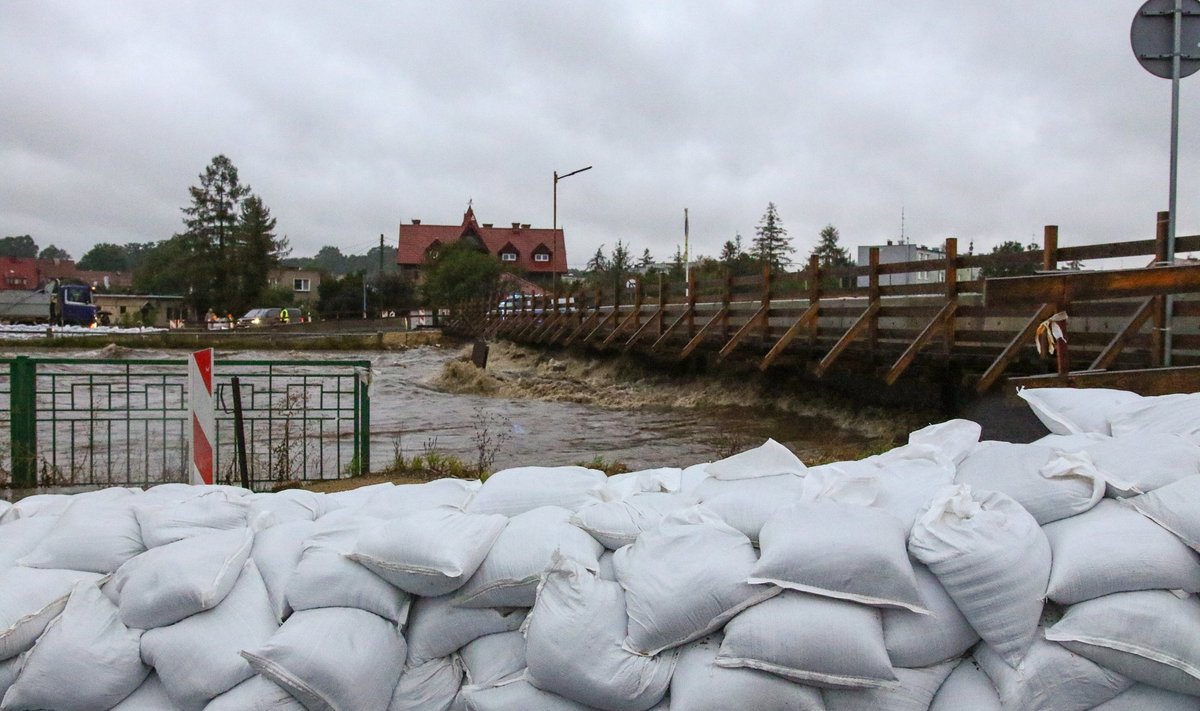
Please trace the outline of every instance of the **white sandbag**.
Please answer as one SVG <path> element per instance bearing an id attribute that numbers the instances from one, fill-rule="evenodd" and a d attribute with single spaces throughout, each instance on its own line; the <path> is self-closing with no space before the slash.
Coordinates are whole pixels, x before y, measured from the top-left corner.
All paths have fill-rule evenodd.
<path id="1" fill-rule="evenodd" d="M 531 510 L 510 519 L 475 572 L 456 594 L 456 604 L 462 607 L 532 607 L 541 575 L 555 552 L 575 560 L 594 572 L 599 567 L 598 558 L 605 548 L 589 534 L 569 522 L 574 513 L 561 507 L 547 506 Z"/>
<path id="2" fill-rule="evenodd" d="M 1182 694 L 1144 684 L 1138 683 L 1111 700 L 1093 708 L 1092 711 L 1197 711 L 1200 707 L 1200 699 L 1194 696 Z"/>
<path id="3" fill-rule="evenodd" d="M 446 506 L 463 509 L 482 485 L 478 480 L 468 480 L 449 478 L 444 478 L 424 483 L 398 485 L 382 491 L 365 502 L 359 510 L 360 514 L 385 519 L 392 519 L 414 512 Z"/>
<path id="4" fill-rule="evenodd" d="M 1050 547 L 1045 535 L 1031 515 L 1013 499 L 999 492 L 983 492 L 973 495 L 968 487 L 956 485 L 946 488 L 930 505 L 930 509 L 915 523 L 909 538 L 909 553 L 930 569 L 981 638 L 997 650 L 1009 663 L 1017 664 L 1035 637 L 1051 566 Z"/>
<path id="5" fill-rule="evenodd" d="M 318 524 L 318 531 L 304 541 L 302 555 L 286 584 L 286 605 L 295 611 L 328 607 L 349 607 L 366 610 L 402 625 L 407 618 L 410 601 L 409 595 L 346 556 L 350 553 L 364 526 L 377 525 L 377 519 L 366 519 L 333 525 Z"/>
<path id="6" fill-rule="evenodd" d="M 15 656 L 7 660 L 0 661 L 0 700 L 17 678 L 21 660 L 21 656 Z"/>
<path id="7" fill-rule="evenodd" d="M 599 501 L 585 506 L 571 516 L 571 523 L 585 531 L 609 550 L 615 550 L 634 541 L 643 531 L 656 527 L 668 513 L 689 506 L 689 501 L 681 495 L 669 493 L 640 493 L 612 501 Z"/>
<path id="8" fill-rule="evenodd" d="M 900 521 L 906 533 L 937 493 L 954 481 L 955 466 L 947 453 L 927 445 L 906 445 L 900 453 L 908 456 L 890 457 L 879 455 L 856 461 L 838 462 L 811 468 L 804 480 L 804 490 L 801 498 L 807 500 L 826 499 L 847 503 L 854 503 L 884 510 Z"/>
<path id="9" fill-rule="evenodd" d="M 1143 397 L 1129 391 L 1099 388 L 1024 388 L 1018 391 L 1018 396 L 1026 401 L 1040 421 L 1054 434 L 1064 435 L 1086 433 L 1112 434 L 1109 424 L 1109 416 L 1124 407 L 1142 401 Z"/>
<path id="10" fill-rule="evenodd" d="M 1189 476 L 1200 475 L 1200 447 L 1195 440 L 1172 433 L 1140 432 L 1089 444 L 1081 448 L 1092 460 L 1097 470 L 1107 483 L 1109 494 L 1116 496 L 1130 496 L 1151 491 Z"/>
<path id="11" fill-rule="evenodd" d="M 1131 679 L 1096 664 L 1056 643 L 1047 641 L 1039 635 L 1017 668 L 1012 667 L 990 647 L 982 645 L 975 651 L 975 658 L 996 689 L 1003 708 L 1026 711 L 1086 711 L 1115 697 L 1133 684 Z"/>
<path id="12" fill-rule="evenodd" d="M 988 677 L 979 667 L 973 658 L 968 657 L 960 662 L 942 684 L 930 705 L 929 711 L 1003 711 L 998 693 Z"/>
<path id="13" fill-rule="evenodd" d="M 136 497 L 128 495 L 102 497 L 78 495 L 59 518 L 55 527 L 32 551 L 18 561 L 20 565 L 31 567 L 80 570 L 106 574 L 114 571 L 124 562 L 145 550 L 133 502 Z"/>
<path id="14" fill-rule="evenodd" d="M 671 682 L 670 699 L 673 707 L 693 711 L 727 711 L 731 709 L 753 709 L 757 711 L 825 711 L 820 691 L 812 687 L 795 683 L 777 675 L 748 668 L 731 668 L 718 666 L 715 661 L 723 638 L 718 634 L 695 641 L 682 649 Z"/>
<path id="15" fill-rule="evenodd" d="M 81 582 L 97 583 L 101 578 L 99 574 L 70 570 L 40 569 L 20 567 L 15 567 L 0 571 L 0 660 L 9 659 L 29 649 L 43 632 L 50 621 L 61 613 L 74 586 Z"/>
<path id="16" fill-rule="evenodd" d="M 395 483 L 389 482 L 380 483 L 326 494 L 327 498 L 332 502 L 330 513 L 342 509 L 348 509 L 356 511 L 369 502 L 385 494 L 395 487 Z"/>
<path id="17" fill-rule="evenodd" d="M 882 509 L 823 500 L 795 503 L 772 516 L 763 527 L 760 536 L 761 556 L 747 580 L 754 584 L 772 584 L 791 589 L 878 606 L 901 607 L 918 612 L 926 612 L 916 588 L 915 578 L 906 548 L 908 531 L 900 520 Z"/>
<path id="18" fill-rule="evenodd" d="M 527 681 L 523 680 L 501 686 L 465 689 L 463 695 L 468 711 L 594 711 L 593 707 L 582 704 L 534 687 Z"/>
<path id="19" fill-rule="evenodd" d="M 933 666 L 943 661 L 957 658 L 979 641 L 979 637 L 934 575 L 921 563 L 913 563 L 918 592 L 930 614 L 921 614 L 898 608 L 888 608 L 881 611 L 885 643 L 893 667 L 916 668 Z"/>
<path id="20" fill-rule="evenodd" d="M 592 502 L 612 498 L 607 488 L 607 477 L 602 471 L 576 466 L 542 467 L 529 466 L 502 470 L 490 476 L 468 504 L 465 511 L 477 514 L 501 514 L 510 517 L 541 506 L 559 506 L 575 511 Z"/>
<path id="21" fill-rule="evenodd" d="M 1062 451 L 1079 451 L 1094 443 L 1110 439 L 1110 436 L 1096 433 L 1082 433 L 1065 435 L 1049 434 L 1029 442 L 1029 444 L 1046 447 Z"/>
<path id="22" fill-rule="evenodd" d="M 1051 545 L 1053 562 L 1046 595 L 1059 604 L 1068 605 L 1118 592 L 1155 589 L 1179 589 L 1191 592 L 1200 592 L 1200 556 L 1168 531 L 1136 511 L 1108 498 L 1088 512 L 1046 525 L 1043 529 Z"/>
<path id="23" fill-rule="evenodd" d="M 371 613 L 351 608 L 321 608 L 295 612 L 266 643 L 243 647 L 242 655 L 258 673 L 288 691 L 310 711 L 386 711 L 396 684 L 400 677 L 406 652 L 405 643 L 394 623 Z"/>
<path id="24" fill-rule="evenodd" d="M 769 585 L 751 585 L 746 582 L 758 559 L 748 538 L 722 521 L 702 506 L 696 506 L 668 515 L 659 526 L 645 533 L 634 543 L 615 552 L 613 563 L 618 582 L 625 592 L 625 603 L 628 613 L 627 635 L 623 642 L 624 649 L 637 654 L 653 655 L 699 638 L 718 628 L 743 609 L 778 594 L 779 588 Z"/>
<path id="25" fill-rule="evenodd" d="M 709 477 L 720 480 L 739 480 L 787 474 L 798 476 L 804 476 L 806 468 L 802 461 L 786 447 L 772 439 L 768 439 L 763 445 L 706 465 L 706 471 Z"/>
<path id="26" fill-rule="evenodd" d="M 694 494 L 696 489 L 701 483 L 709 478 L 706 470 L 708 463 L 702 463 L 685 467 L 680 474 L 680 486 L 677 493 L 688 495 Z"/>
<path id="27" fill-rule="evenodd" d="M 1078 452 L 1066 453 L 1035 445 L 985 441 L 970 453 L 958 467 L 954 482 L 981 491 L 998 491 L 1014 499 L 1033 515 L 1040 525 L 1081 513 L 1093 507 L 1105 493 L 1105 482 L 1087 454 Z"/>
<path id="28" fill-rule="evenodd" d="M 943 422 L 930 425 L 909 434 L 908 445 L 910 449 L 925 448 L 930 458 L 955 466 L 961 462 L 978 443 L 982 429 L 978 423 L 963 419 L 953 419 Z"/>
<path id="29" fill-rule="evenodd" d="M 822 693 L 827 711 L 858 711 L 865 708 L 874 711 L 927 711 L 936 693 L 956 665 L 957 661 L 947 661 L 933 666 L 911 669 L 895 668 L 898 684 L 884 688 L 858 689 L 826 689 Z"/>
<path id="30" fill-rule="evenodd" d="M 710 478 L 703 481 L 695 488 L 692 497 L 732 527 L 741 532 L 757 545 L 763 524 L 779 510 L 798 500 L 804 488 L 806 479 L 790 474 L 785 475 L 726 481 Z"/>
<path id="31" fill-rule="evenodd" d="M 387 711 L 451 711 L 462 687 L 464 674 L 461 660 L 454 656 L 432 660 L 420 666 L 404 670 L 393 692 Z"/>
<path id="32" fill-rule="evenodd" d="M 792 591 L 785 591 L 779 595 L 742 612 L 726 625 L 722 644 L 715 663 L 720 667 L 756 669 L 778 675 L 798 683 L 831 688 L 869 688 L 887 686 L 897 680 L 884 644 L 879 609 L 842 600 Z"/>
<path id="33" fill-rule="evenodd" d="M 254 535 L 250 529 L 242 528 L 195 536 L 154 548 L 126 562 L 114 573 L 114 586 L 119 596 L 121 621 L 128 626 L 144 630 L 169 625 L 219 604 L 234 586 L 251 551 Z"/>
<path id="34" fill-rule="evenodd" d="M 7 524 L 16 520 L 38 516 L 60 516 L 73 501 L 73 496 L 64 494 L 36 494 L 21 499 L 12 504 L 0 518 L 0 524 Z"/>
<path id="35" fill-rule="evenodd" d="M 1123 405 L 1108 413 L 1108 420 L 1112 436 L 1117 437 L 1141 432 L 1174 433 L 1190 437 L 1200 434 L 1200 393 L 1182 393 L 1143 398 Z"/>
<path id="36" fill-rule="evenodd" d="M 444 595 L 459 589 L 477 569 L 508 522 L 506 517 L 493 514 L 465 513 L 452 507 L 439 508 L 414 512 L 395 519 L 364 528 L 348 557 L 404 591 L 417 595 L 430 597 Z"/>
<path id="37" fill-rule="evenodd" d="M 1070 650 L 1131 679 L 1181 693 L 1200 696 L 1200 602 L 1195 595 L 1179 596 L 1171 592 L 1158 590 L 1119 593 L 1070 606 L 1060 621 L 1046 631 L 1046 638 L 1060 643 Z"/>
<path id="38" fill-rule="evenodd" d="M 143 660 L 154 667 L 172 701 L 186 711 L 199 711 L 213 698 L 252 676 L 254 670 L 238 655 L 241 650 L 255 647 L 268 640 L 278 627 L 262 580 L 252 560 L 247 560 L 237 582 L 218 607 L 191 616 L 175 624 L 146 631 L 142 638 L 141 650 Z"/>
<path id="39" fill-rule="evenodd" d="M 0 524 L 5 523 L 5 516 L 12 507 L 11 503 L 5 500 L 0 500 Z"/>
<path id="40" fill-rule="evenodd" d="M 1200 476 L 1191 476 L 1143 495 L 1126 499 L 1125 503 L 1143 515 L 1177 536 L 1192 549 L 1200 551 Z"/>
<path id="41" fill-rule="evenodd" d="M 147 547 L 152 548 L 193 536 L 223 530 L 246 528 L 248 524 L 252 503 L 243 496 L 233 495 L 223 490 L 214 490 L 179 502 L 157 506 L 137 507 L 137 517 Z"/>
<path id="42" fill-rule="evenodd" d="M 255 536 L 251 554 L 263 578 L 277 620 L 281 622 L 291 611 L 286 595 L 288 583 L 303 555 L 304 541 L 316 532 L 316 522 L 297 520 L 279 524 L 258 532 Z M 389 597 L 395 596 L 389 592 Z"/>
<path id="43" fill-rule="evenodd" d="M 617 581 L 615 570 L 613 565 L 614 551 L 607 550 L 600 556 L 597 573 L 600 578 L 606 580 L 613 581 Z"/>
<path id="44" fill-rule="evenodd" d="M 637 494 L 650 493 L 669 493 L 678 492 L 681 485 L 682 469 L 674 467 L 659 468 L 620 473 L 607 478 L 607 484 L 609 495 L 615 499 L 626 499 Z"/>
<path id="45" fill-rule="evenodd" d="M 16 519 L 0 527 L 0 571 L 15 566 L 17 561 L 33 550 L 53 529 L 57 525 L 58 515 L 45 515 L 33 517 Z"/>
<path id="46" fill-rule="evenodd" d="M 152 671 L 136 690 L 109 711 L 178 711 L 178 707 L 170 700 L 157 674 Z"/>
<path id="47" fill-rule="evenodd" d="M 0 707 L 6 711 L 53 709 L 57 711 L 91 711 L 111 708 L 138 688 L 151 670 L 140 659 L 139 642 L 143 632 L 127 628 L 118 618 L 117 610 L 94 583 L 84 581 L 74 587 L 61 615 L 51 622 L 32 649 L 22 657 L 19 676 L 3 697 Z"/>
<path id="48" fill-rule="evenodd" d="M 548 568 L 526 626 L 528 675 L 531 683 L 541 689 L 562 695 L 580 703 L 612 711 L 645 711 L 662 700 L 667 691 L 677 655 L 675 649 L 652 658 L 635 655 L 622 648 L 627 623 L 625 596 L 619 584 L 601 580 L 576 562 L 556 557 Z"/>
<path id="49" fill-rule="evenodd" d="M 263 677 L 256 674 L 250 678 L 216 697 L 205 707 L 204 711 L 305 711 L 305 707 L 287 691 Z"/>
<path id="50" fill-rule="evenodd" d="M 247 517 L 251 520 L 260 520 L 265 522 L 263 527 L 272 526 L 292 521 L 313 521 L 325 514 L 330 508 L 324 494 L 300 489 L 286 489 L 275 493 L 265 493 L 248 495 L 245 499 L 251 508 Z"/>
<path id="51" fill-rule="evenodd" d="M 459 652 L 465 671 L 466 683 L 476 686 L 489 686 L 520 673 L 526 667 L 524 634 L 518 630 L 488 635 L 479 638 L 463 646 Z"/>
<path id="52" fill-rule="evenodd" d="M 433 659 L 450 655 L 469 643 L 483 636 L 518 630 L 526 618 L 526 610 L 480 608 L 476 609 L 458 607 L 454 603 L 454 595 L 433 598 L 419 598 L 414 602 L 405 633 L 408 644 L 407 666 L 418 666 Z"/>

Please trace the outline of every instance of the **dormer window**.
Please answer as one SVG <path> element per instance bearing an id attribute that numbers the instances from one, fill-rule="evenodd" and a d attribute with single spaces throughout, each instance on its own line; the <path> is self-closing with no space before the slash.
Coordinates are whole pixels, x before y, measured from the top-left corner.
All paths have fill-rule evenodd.
<path id="1" fill-rule="evenodd" d="M 542 252 L 544 253 L 535 253 L 533 256 L 535 262 L 550 262 L 550 254 Z"/>
<path id="2" fill-rule="evenodd" d="M 425 253 L 427 260 L 437 259 L 440 253 L 441 241 L 435 240 L 430 244 Z"/>
<path id="3" fill-rule="evenodd" d="M 516 262 L 519 256 L 514 252 L 510 251 L 500 252 L 501 261 L 506 262 Z"/>

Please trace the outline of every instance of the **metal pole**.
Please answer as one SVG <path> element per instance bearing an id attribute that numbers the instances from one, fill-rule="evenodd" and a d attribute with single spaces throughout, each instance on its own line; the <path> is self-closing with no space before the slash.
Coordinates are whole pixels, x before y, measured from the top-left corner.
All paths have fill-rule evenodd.
<path id="1" fill-rule="evenodd" d="M 689 247 L 689 231 L 688 208 L 684 208 L 684 249 L 683 254 L 685 270 L 685 285 L 686 283 L 685 291 L 690 290 L 690 270 Z M 684 295 L 691 295 L 689 293 Z"/>
<path id="2" fill-rule="evenodd" d="M 242 487 L 249 490 L 251 486 L 248 473 L 248 468 L 241 394 L 239 376 L 232 376 L 231 381 L 234 409 L 235 443 L 237 461 Z"/>
<path id="3" fill-rule="evenodd" d="M 1170 164 L 1167 249 L 1166 261 L 1168 265 L 1174 264 L 1175 250 L 1177 199 L 1178 146 L 1179 114 L 1179 89 L 1181 68 L 1182 36 L 1182 0 L 1175 0 L 1173 15 L 1172 77 L 1172 104 L 1171 111 Z M 1164 339 L 1164 366 L 1172 366 L 1172 326 L 1173 296 L 1167 295 L 1165 300 L 1166 320 Z"/>

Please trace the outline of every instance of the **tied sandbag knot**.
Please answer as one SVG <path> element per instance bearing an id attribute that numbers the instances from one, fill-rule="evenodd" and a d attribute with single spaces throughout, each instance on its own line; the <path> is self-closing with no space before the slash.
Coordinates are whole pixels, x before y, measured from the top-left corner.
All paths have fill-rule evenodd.
<path id="1" fill-rule="evenodd" d="M 1039 356 L 1047 352 L 1051 355 L 1056 354 L 1056 342 L 1061 341 L 1065 346 L 1066 342 L 1065 329 L 1058 324 L 1067 322 L 1068 316 L 1065 311 L 1059 311 L 1038 325 L 1035 335 L 1035 340 Z M 1047 346 L 1043 349 L 1043 338 L 1044 338 Z"/>

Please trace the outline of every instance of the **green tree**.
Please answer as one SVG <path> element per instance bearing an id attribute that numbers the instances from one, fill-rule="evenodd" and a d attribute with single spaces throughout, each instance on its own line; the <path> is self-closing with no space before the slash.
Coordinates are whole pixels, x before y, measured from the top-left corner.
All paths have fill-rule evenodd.
<path id="1" fill-rule="evenodd" d="M 227 283 L 228 296 L 225 306 L 239 312 L 261 305 L 263 293 L 267 287 L 269 271 L 279 265 L 281 258 L 288 250 L 286 238 L 277 237 L 274 232 L 276 221 L 259 196 L 251 194 L 242 202 L 232 252 L 234 257 L 231 278 Z"/>
<path id="2" fill-rule="evenodd" d="M 854 264 L 847 251 L 839 245 L 840 236 L 839 231 L 832 224 L 828 224 L 819 232 L 819 242 L 812 252 L 818 259 L 820 264 L 823 268 L 850 266 Z"/>
<path id="3" fill-rule="evenodd" d="M 342 275 L 350 273 L 347 257 L 342 253 L 340 249 L 334 246 L 323 246 L 314 257 L 312 266 L 320 270 L 324 270 L 334 275 Z"/>
<path id="4" fill-rule="evenodd" d="M 190 205 L 183 208 L 187 251 L 187 258 L 184 265 L 191 281 L 186 299 L 195 310 L 201 311 L 210 307 L 214 301 L 219 301 L 224 309 L 228 300 L 237 300 L 236 292 L 232 293 L 230 287 L 240 270 L 235 249 L 230 249 L 236 238 L 242 202 L 250 193 L 250 188 L 240 183 L 237 169 L 229 158 L 218 154 L 199 176 L 199 185 L 189 187 Z"/>
<path id="5" fill-rule="evenodd" d="M 790 255 L 795 252 L 776 208 L 773 202 L 769 202 L 767 208 L 756 229 L 756 235 L 753 241 L 754 256 L 761 262 L 769 263 L 773 270 L 782 270 L 791 264 Z"/>
<path id="6" fill-rule="evenodd" d="M 601 244 L 585 266 L 585 270 L 594 274 L 599 274 L 606 273 L 610 267 L 609 261 L 603 250 L 604 245 Z"/>
<path id="7" fill-rule="evenodd" d="M 501 263 L 495 256 L 478 251 L 471 245 L 457 241 L 442 247 L 426 273 L 423 288 L 426 300 L 432 308 L 449 310 L 453 313 L 474 302 L 489 299 L 497 292 L 501 270 Z"/>
<path id="8" fill-rule="evenodd" d="M 981 268 L 980 276 L 984 278 L 1011 276 L 1030 275 L 1035 273 L 1039 264 L 1032 260 L 1024 263 L 987 265 Z M 991 251 L 990 255 L 1011 255 L 1020 254 L 1041 249 L 1036 243 L 1025 246 L 1018 241 L 1008 240 L 994 247 Z"/>
<path id="9" fill-rule="evenodd" d="M 99 271 L 122 272 L 130 270 L 129 255 L 127 248 L 123 246 L 111 243 L 97 243 L 83 255 L 77 263 L 77 267 L 82 270 Z"/>
<path id="10" fill-rule="evenodd" d="M 51 244 L 39 252 L 37 258 L 45 260 L 71 260 L 71 255 L 63 249 Z"/>
<path id="11" fill-rule="evenodd" d="M 363 310 L 363 276 L 361 272 L 354 274 L 348 274 L 339 278 L 335 277 L 323 278 L 318 288 L 318 301 L 317 308 L 323 318 L 349 318 L 360 317 Z"/>
<path id="12" fill-rule="evenodd" d="M 136 292 L 146 294 L 175 295 L 185 295 L 192 281 L 185 269 L 190 260 L 189 255 L 190 248 L 188 239 L 182 235 L 176 235 L 169 239 L 158 242 L 149 247 L 141 259 L 141 264 L 133 271 L 133 287 Z M 209 308 L 220 308 L 219 304 L 206 305 L 197 312 L 202 313 Z"/>
<path id="13" fill-rule="evenodd" d="M 371 301 L 376 311 L 404 311 L 414 309 L 417 305 L 417 294 L 412 280 L 403 276 L 396 271 L 377 274 L 370 286 L 369 296 L 374 297 Z"/>
<path id="14" fill-rule="evenodd" d="M 30 235 L 20 235 L 18 236 L 7 236 L 0 239 L 0 256 L 24 258 L 36 258 L 38 251 L 38 247 Z"/>
<path id="15" fill-rule="evenodd" d="M 639 270 L 643 272 L 651 268 L 654 263 L 654 260 L 648 248 L 645 248 L 636 265 Z"/>

